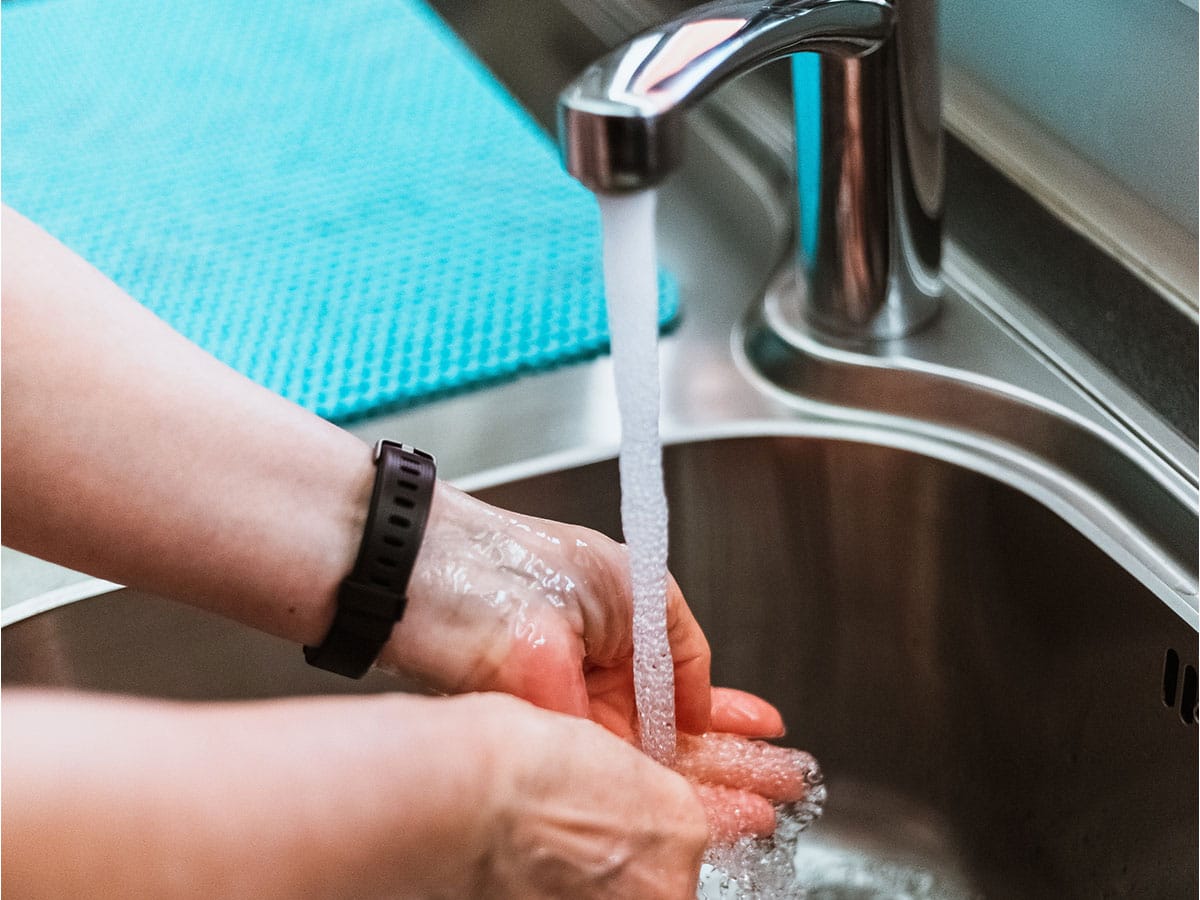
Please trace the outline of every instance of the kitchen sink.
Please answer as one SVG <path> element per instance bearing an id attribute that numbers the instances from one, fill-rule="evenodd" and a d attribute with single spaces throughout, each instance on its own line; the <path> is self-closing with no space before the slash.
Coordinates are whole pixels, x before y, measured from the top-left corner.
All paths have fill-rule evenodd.
<path id="1" fill-rule="evenodd" d="M 1196 633 L 1155 596 L 1065 522 L 1022 493 L 978 473 L 919 454 L 838 437 L 779 436 L 714 439 L 672 445 L 665 458 L 671 520 L 671 566 L 712 642 L 714 681 L 758 692 L 780 706 L 789 728 L 786 742 L 817 754 L 830 787 L 826 814 L 800 839 L 800 871 L 815 897 L 1187 897 L 1196 893 Z M 4 685 L 34 684 L 194 699 L 239 698 L 409 688 L 378 672 L 359 684 L 307 667 L 297 647 L 187 607 L 120 589 L 13 623 L 3 630 Z M 478 492 L 486 500 L 515 510 L 585 524 L 620 537 L 616 463 L 604 460 L 503 483 Z"/>

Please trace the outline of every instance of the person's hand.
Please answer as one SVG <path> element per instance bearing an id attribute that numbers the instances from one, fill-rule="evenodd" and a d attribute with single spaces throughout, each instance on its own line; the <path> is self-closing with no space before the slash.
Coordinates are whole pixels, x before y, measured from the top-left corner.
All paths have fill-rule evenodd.
<path id="1" fill-rule="evenodd" d="M 616 735 L 636 744 L 637 734 L 632 665 L 632 600 L 628 588 L 625 547 L 590 529 L 508 513 L 439 483 L 425 538 L 409 588 L 409 606 L 385 653 L 384 661 L 446 692 L 502 691 L 546 708 L 593 720 Z M 688 776 L 705 806 L 713 840 L 727 840 L 744 834 L 769 835 L 775 826 L 774 802 L 800 801 L 819 776 L 811 756 L 749 739 L 780 737 L 785 727 L 776 708 L 747 692 L 709 686 L 709 646 L 673 579 L 668 580 L 668 631 L 674 664 L 677 723 L 681 732 L 675 768 Z"/>
<path id="2" fill-rule="evenodd" d="M 775 832 L 777 822 L 776 805 L 797 809 L 796 805 L 804 802 L 806 822 L 819 813 L 823 797 L 823 777 L 818 765 L 811 755 L 802 751 L 770 744 L 735 734 L 714 732 L 699 736 L 680 734 L 673 769 L 688 778 L 705 807 L 711 844 L 731 844 L 743 837 L 768 838 Z"/>
<path id="3" fill-rule="evenodd" d="M 501 805 L 498 824 L 490 829 L 496 842 L 489 846 L 486 896 L 517 897 L 625 898 L 694 897 L 702 852 L 711 843 L 729 843 L 742 836 L 767 837 L 776 829 L 774 803 L 803 801 L 820 775 L 810 755 L 732 734 L 681 735 L 673 773 L 594 723 L 545 711 L 493 693 L 470 701 L 482 710 L 480 737 L 493 745 L 500 771 L 493 800 Z M 738 715 L 717 709 L 715 723 L 736 727 Z"/>
<path id="4" fill-rule="evenodd" d="M 449 897 L 525 900 L 532 898 L 676 900 L 694 896 L 706 837 L 705 811 L 687 781 L 591 721 L 549 712 L 499 693 L 441 699 L 399 694 L 364 697 L 319 697 L 235 703 L 185 704 L 91 695 L 18 691 L 5 698 L 3 832 L 4 890 L 25 897 L 99 896 L 190 897 L 197 894 L 277 900 L 286 898 Z"/>
<path id="5" fill-rule="evenodd" d="M 486 703 L 488 726 L 482 731 L 494 745 L 499 775 L 493 800 L 500 804 L 481 886 L 472 896 L 527 898 L 694 898 L 701 860 L 710 835 L 714 813 L 706 810 L 690 783 L 593 722 L 540 710 L 524 702 L 489 694 L 479 702 Z M 732 806 L 718 813 L 721 826 L 734 832 L 740 828 Z"/>
<path id="6" fill-rule="evenodd" d="M 632 599 L 629 590 L 625 546 L 586 528 L 517 515 L 493 507 L 439 482 L 423 542 L 409 586 L 409 605 L 383 654 L 380 664 L 414 675 L 436 689 L 449 692 L 502 691 L 546 708 L 592 719 L 617 734 L 629 737 L 634 726 Z M 709 645 L 673 579 L 668 580 L 667 625 L 674 666 L 676 715 L 680 730 L 698 735 L 710 729 L 714 704 L 709 678 Z M 736 732 L 758 736 L 782 734 L 782 724 L 772 706 L 740 693 L 731 700 L 716 698 L 717 707 L 735 705 L 741 722 Z"/>

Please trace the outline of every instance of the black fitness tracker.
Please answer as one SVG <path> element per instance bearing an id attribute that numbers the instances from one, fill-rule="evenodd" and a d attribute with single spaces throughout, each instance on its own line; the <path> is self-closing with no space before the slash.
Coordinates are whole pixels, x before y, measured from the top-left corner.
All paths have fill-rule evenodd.
<path id="1" fill-rule="evenodd" d="M 360 549 L 352 572 L 340 583 L 333 624 L 320 646 L 304 646 L 305 658 L 310 665 L 352 678 L 361 678 L 372 666 L 404 611 L 407 603 L 407 589 L 429 513 L 436 477 L 436 462 L 431 455 L 408 445 L 382 440 L 375 446 L 376 476 Z"/>

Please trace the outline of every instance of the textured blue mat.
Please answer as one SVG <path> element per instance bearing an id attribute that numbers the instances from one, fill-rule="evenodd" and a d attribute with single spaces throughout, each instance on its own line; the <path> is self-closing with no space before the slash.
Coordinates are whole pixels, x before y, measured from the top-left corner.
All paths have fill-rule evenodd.
<path id="1" fill-rule="evenodd" d="M 3 12 L 3 199 L 51 231 L 188 337 L 258 382 L 330 419 L 345 420 L 602 352 L 607 348 L 597 214 L 594 199 L 563 172 L 551 142 L 440 20 L 417 0 L 242 2 L 238 0 L 46 0 L 8 5 Z M 663 323 L 676 314 L 676 293 L 664 278 Z"/>

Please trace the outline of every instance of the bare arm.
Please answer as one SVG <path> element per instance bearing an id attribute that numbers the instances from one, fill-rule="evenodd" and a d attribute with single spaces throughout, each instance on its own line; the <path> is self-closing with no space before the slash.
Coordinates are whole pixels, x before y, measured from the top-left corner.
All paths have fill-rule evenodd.
<path id="1" fill-rule="evenodd" d="M 337 584 L 353 567 L 374 476 L 370 450 L 362 441 L 241 376 L 182 337 L 75 254 L 14 211 L 3 208 L 3 513 L 6 544 L 81 570 L 198 605 L 299 643 L 319 644 L 333 619 Z M 631 617 L 623 548 L 595 532 L 498 511 L 439 482 L 421 551 L 410 584 L 408 609 L 380 658 L 385 665 L 417 675 L 442 691 L 505 690 L 553 709 L 596 718 L 615 730 L 627 729 L 632 712 Z M 681 728 L 699 733 L 710 724 L 708 643 L 673 583 L 669 613 Z"/>
<path id="2" fill-rule="evenodd" d="M 693 895 L 705 830 L 699 803 L 683 778 L 660 768 L 595 724 L 545 712 L 501 695 L 477 695 L 449 700 L 399 695 L 196 705 L 17 692 L 5 697 L 3 740 L 3 887 L 22 897 L 254 898 L 541 897 L 632 896 L 673 900 Z M 614 793 L 614 777 L 629 789 Z"/>
<path id="3" fill-rule="evenodd" d="M 193 602 L 297 642 L 319 643 L 332 619 L 335 585 L 353 566 L 373 477 L 370 450 L 363 442 L 261 388 L 196 347 L 27 220 L 3 208 L 3 514 L 6 544 L 90 573 Z"/>

